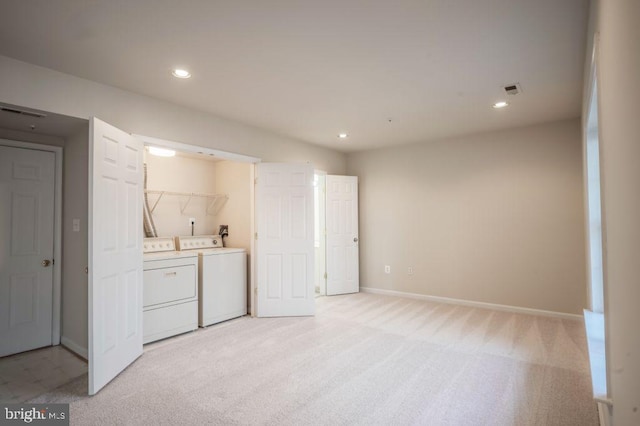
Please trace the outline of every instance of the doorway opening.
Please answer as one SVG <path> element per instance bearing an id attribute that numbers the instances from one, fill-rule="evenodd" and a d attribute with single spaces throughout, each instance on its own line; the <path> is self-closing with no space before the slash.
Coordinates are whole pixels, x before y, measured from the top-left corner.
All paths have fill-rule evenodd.
<path id="1" fill-rule="evenodd" d="M 88 124 L 86 120 L 9 104 L 0 103 L 0 143 L 3 175 L 2 179 L 8 190 L 3 195 L 0 223 L 6 227 L 5 249 L 0 250 L 0 282 L 1 292 L 0 323 L 0 372 L 8 372 L 0 384 L 0 401 L 19 403 L 52 389 L 86 373 L 86 323 L 83 316 L 82 292 L 86 290 L 86 198 L 82 185 L 86 180 L 86 169 L 81 159 L 88 148 Z M 20 271 L 14 269 L 20 265 L 30 268 Z"/>
<path id="2" fill-rule="evenodd" d="M 326 218 L 326 171 L 315 170 L 314 175 L 314 244 L 315 272 L 314 276 L 316 296 L 325 296 L 326 294 Z"/>
<path id="3" fill-rule="evenodd" d="M 254 219 L 254 196 L 255 164 L 261 160 L 253 157 L 139 135 L 133 135 L 145 144 L 144 160 L 147 176 L 146 196 L 157 237 L 166 237 L 170 238 L 195 235 L 220 235 L 225 247 L 244 249 L 246 253 L 247 312 L 253 316 L 255 308 L 253 287 Z M 170 157 L 154 155 L 149 151 L 153 146 L 174 151 L 175 155 Z"/>
<path id="4" fill-rule="evenodd" d="M 589 283 L 590 307 L 593 312 L 604 313 L 604 290 L 603 267 L 603 240 L 600 174 L 599 143 L 597 82 L 594 74 L 592 93 L 587 121 L 586 144 L 587 206 L 588 228 L 589 274 Z"/>
<path id="5" fill-rule="evenodd" d="M 329 175 L 323 171 L 316 170 L 314 176 L 314 218 L 315 286 L 316 296 L 329 296 L 353 293 L 359 292 L 359 248 L 358 225 L 358 178 L 354 176 Z"/>
<path id="6" fill-rule="evenodd" d="M 590 78 L 590 88 L 588 108 L 584 131 L 584 152 L 586 200 L 586 226 L 588 261 L 588 291 L 590 310 L 584 310 L 585 327 L 587 338 L 592 384 L 594 396 L 597 402 L 601 420 L 609 410 L 607 406 L 610 402 L 608 375 L 609 370 L 606 341 L 606 316 L 604 299 L 605 295 L 605 277 L 604 270 L 606 251 L 606 231 L 603 227 L 603 220 L 604 214 L 601 201 L 600 168 L 600 148 L 598 114 L 598 91 L 596 59 L 597 55 L 597 38 L 595 38 L 592 60 L 592 70 Z"/>

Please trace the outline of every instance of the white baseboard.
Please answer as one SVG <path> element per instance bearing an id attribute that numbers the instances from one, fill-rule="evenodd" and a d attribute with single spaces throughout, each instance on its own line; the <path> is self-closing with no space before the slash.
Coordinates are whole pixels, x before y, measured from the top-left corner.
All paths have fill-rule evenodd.
<path id="1" fill-rule="evenodd" d="M 611 411 L 612 405 L 611 403 L 597 402 L 599 417 L 600 422 L 600 426 L 611 426 L 612 422 Z"/>
<path id="2" fill-rule="evenodd" d="M 583 320 L 582 315 L 543 310 L 507 305 L 497 304 L 436 296 L 404 292 L 400 291 L 373 288 L 369 287 L 360 287 L 361 292 L 385 295 L 444 303 L 480 308 L 534 315 L 539 315 L 574 320 Z"/>
<path id="3" fill-rule="evenodd" d="M 74 353 L 79 356 L 87 360 L 88 358 L 88 352 L 87 348 L 81 346 L 76 343 L 65 336 L 61 336 L 61 344 Z"/>

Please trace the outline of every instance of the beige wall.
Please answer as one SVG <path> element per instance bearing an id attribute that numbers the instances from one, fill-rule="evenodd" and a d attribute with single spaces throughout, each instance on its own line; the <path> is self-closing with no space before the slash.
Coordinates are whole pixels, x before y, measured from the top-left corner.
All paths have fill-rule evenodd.
<path id="1" fill-rule="evenodd" d="M 569 313 L 580 313 L 586 304 L 580 122 L 576 119 L 538 126 L 352 154 L 348 154 L 348 173 L 360 178 L 360 258 L 361 286 Z M 392 274 L 384 274 L 384 265 L 390 265 Z M 407 275 L 407 267 L 413 267 L 414 275 Z"/>
<path id="2" fill-rule="evenodd" d="M 88 123 L 74 135 L 66 139 L 59 137 L 6 129 L 0 129 L 0 138 L 53 146 L 63 147 L 62 254 L 61 342 L 86 358 L 87 338 L 87 275 L 84 270 L 87 265 L 87 240 L 88 184 L 87 178 L 88 166 Z M 80 219 L 80 232 L 73 232 L 72 222 L 74 218 Z"/>
<path id="3" fill-rule="evenodd" d="M 336 174 L 344 174 L 346 157 L 343 153 L 302 142 L 209 114 L 112 87 L 15 60 L 4 56 L 0 56 L 0 102 L 47 111 L 84 119 L 95 116 L 130 133 L 138 134 L 226 151 L 260 158 L 264 161 L 283 162 L 310 162 L 317 168 Z"/>
<path id="4" fill-rule="evenodd" d="M 181 207 L 185 205 L 188 197 L 168 195 L 164 195 L 157 205 L 153 213 L 153 217 L 159 236 L 190 235 L 189 218 L 196 218 L 195 235 L 217 234 L 221 223 L 229 225 L 230 235 L 225 240 L 226 246 L 244 248 L 250 251 L 251 239 L 251 170 L 254 164 L 229 161 L 215 162 L 201 159 L 178 156 L 169 158 L 155 156 L 145 153 L 148 177 L 147 185 L 149 190 L 156 190 L 177 192 L 228 195 L 227 201 L 219 200 L 211 207 L 211 199 L 193 197 L 182 214 Z M 157 195 L 149 195 L 150 206 L 154 205 Z"/>
<path id="5" fill-rule="evenodd" d="M 229 247 L 245 248 L 250 255 L 251 251 L 251 187 L 253 183 L 251 179 L 253 164 L 227 161 L 216 163 L 216 189 L 218 193 L 225 194 L 229 197 L 219 210 L 216 216 L 216 234 L 221 223 L 229 226 L 229 236 L 225 238 L 225 245 Z"/>
<path id="6" fill-rule="evenodd" d="M 598 31 L 600 40 L 597 60 L 599 92 L 598 96 L 603 212 L 606 245 L 604 265 L 605 275 L 605 311 L 607 366 L 609 394 L 613 401 L 613 423 L 617 426 L 640 425 L 640 336 L 637 326 L 640 322 L 640 226 L 640 135 L 640 50 L 637 45 L 640 38 L 640 2 L 635 0 L 599 1 L 593 0 L 591 6 L 592 22 L 589 37 Z M 587 51 L 587 57 L 591 58 L 591 51 Z"/>
<path id="7" fill-rule="evenodd" d="M 63 257 L 62 280 L 62 343 L 86 357 L 88 333 L 88 277 L 85 271 L 88 261 L 88 154 L 88 123 L 85 128 L 66 140 L 64 150 L 63 223 Z M 74 218 L 80 219 L 80 232 L 73 232 L 72 223 Z"/>
<path id="8" fill-rule="evenodd" d="M 15 60 L 4 56 L 0 56 L 0 102 L 85 119 L 95 116 L 128 132 L 257 157 L 264 161 L 285 162 L 310 162 L 317 168 L 341 175 L 346 170 L 346 154 L 305 143 L 212 115 L 116 88 Z M 72 175 L 74 180 L 64 181 L 72 188 L 64 193 L 75 196 L 71 202 L 75 207 L 71 217 L 80 217 L 83 231 L 71 237 L 74 245 L 67 253 L 75 253 L 64 260 L 63 275 L 75 277 L 63 284 L 63 331 L 64 336 L 85 351 L 87 343 L 87 316 L 86 275 L 82 279 L 77 271 L 81 267 L 83 272 L 87 262 L 86 209 L 83 216 L 79 205 L 86 204 L 86 185 L 88 177 L 86 173 L 87 138 L 82 149 L 78 146 L 75 154 L 83 163 L 72 162 L 73 168 L 69 170 L 65 156 L 65 174 Z M 6 137 L 15 133 L 7 130 Z"/>
<path id="9" fill-rule="evenodd" d="M 250 297 L 251 281 L 251 240 L 252 236 L 251 219 L 251 207 L 254 164 L 227 161 L 216 163 L 216 184 L 218 193 L 227 194 L 229 198 L 219 210 L 216 216 L 216 231 L 221 223 L 229 226 L 229 236 L 225 238 L 225 246 L 229 247 L 244 248 L 247 253 L 247 307 L 250 312 L 252 298 Z"/>
<path id="10" fill-rule="evenodd" d="M 149 190 L 154 190 L 191 193 L 216 194 L 216 163 L 212 161 L 179 156 L 169 158 L 156 156 L 145 153 L 145 161 L 147 168 L 147 186 Z M 187 206 L 188 197 L 169 195 L 163 195 L 153 212 L 153 218 L 159 237 L 168 237 L 192 234 L 188 219 L 193 218 L 197 221 L 193 231 L 195 235 L 217 234 L 217 228 L 214 216 L 206 213 L 210 199 L 199 197 L 192 197 Z M 149 197 L 150 208 L 154 205 L 159 196 L 151 193 Z M 182 213 L 182 205 L 186 207 Z"/>

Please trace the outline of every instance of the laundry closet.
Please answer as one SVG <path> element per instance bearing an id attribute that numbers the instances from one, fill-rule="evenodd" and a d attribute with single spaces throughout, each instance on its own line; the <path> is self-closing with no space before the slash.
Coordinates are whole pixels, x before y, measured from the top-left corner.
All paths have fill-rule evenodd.
<path id="1" fill-rule="evenodd" d="M 143 337 L 144 344 L 245 315 L 248 311 L 248 269 L 251 246 L 251 193 L 253 164 L 226 160 L 206 154 L 185 153 L 160 150 L 147 146 L 144 153 L 145 174 L 144 225 L 146 236 L 144 243 Z"/>

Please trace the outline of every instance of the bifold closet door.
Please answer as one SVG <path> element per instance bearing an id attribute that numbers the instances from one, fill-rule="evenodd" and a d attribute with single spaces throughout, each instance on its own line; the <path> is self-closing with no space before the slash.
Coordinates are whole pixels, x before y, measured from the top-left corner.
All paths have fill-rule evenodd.
<path id="1" fill-rule="evenodd" d="M 89 345 L 88 349 L 89 373 L 89 395 L 95 394 L 141 355 L 143 350 L 142 314 L 143 310 L 142 206 L 143 198 L 143 143 L 125 132 L 93 117 L 90 122 L 89 170 L 89 262 L 88 266 L 89 292 Z"/>
<path id="2" fill-rule="evenodd" d="M 256 209 L 257 293 L 257 317 L 292 316 L 315 315 L 314 262 L 314 205 L 313 188 L 314 170 L 311 164 L 258 163 L 257 167 L 256 198 Z"/>

